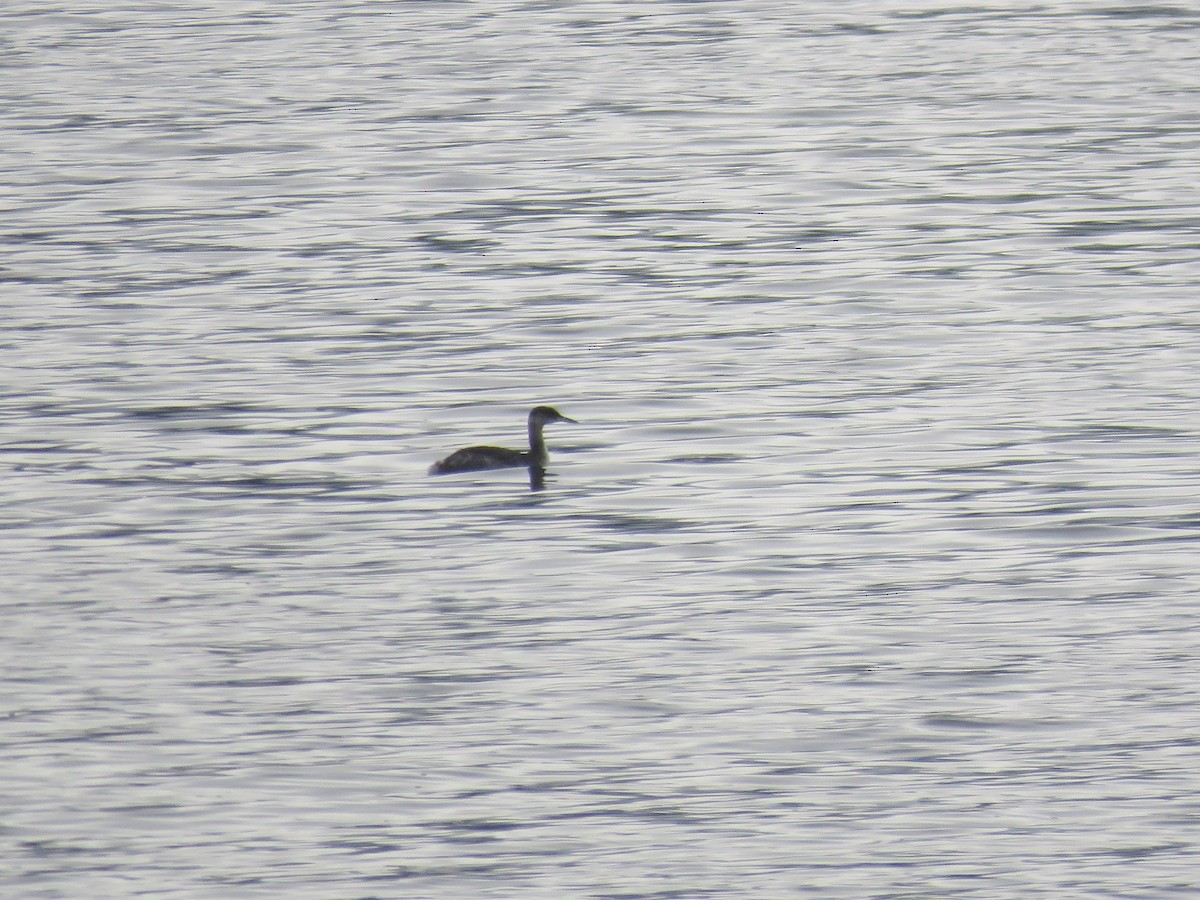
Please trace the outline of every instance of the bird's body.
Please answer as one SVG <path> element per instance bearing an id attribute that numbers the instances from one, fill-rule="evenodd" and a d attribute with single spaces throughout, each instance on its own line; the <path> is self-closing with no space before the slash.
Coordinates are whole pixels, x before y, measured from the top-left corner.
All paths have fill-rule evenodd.
<path id="1" fill-rule="evenodd" d="M 484 446 L 461 448 L 435 464 L 429 469 L 429 474 L 448 474 L 452 473 L 529 466 L 529 456 L 528 452 L 496 447 Z"/>
<path id="2" fill-rule="evenodd" d="M 545 425 L 552 422 L 576 422 L 548 406 L 538 406 L 531 411 L 528 418 L 528 432 L 530 449 L 526 451 L 487 446 L 473 446 L 458 450 L 431 466 L 428 474 L 435 475 L 506 468 L 523 467 L 541 470 L 547 465 L 548 456 L 542 431 Z"/>

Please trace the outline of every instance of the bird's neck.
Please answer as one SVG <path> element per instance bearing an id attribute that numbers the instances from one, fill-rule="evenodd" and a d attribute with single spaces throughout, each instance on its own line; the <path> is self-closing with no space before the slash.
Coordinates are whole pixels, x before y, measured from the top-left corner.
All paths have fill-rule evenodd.
<path id="1" fill-rule="evenodd" d="M 529 443 L 530 447 L 529 456 L 529 464 L 533 466 L 544 467 L 548 460 L 548 456 L 542 431 L 543 427 L 541 423 L 530 422 L 528 428 Z"/>

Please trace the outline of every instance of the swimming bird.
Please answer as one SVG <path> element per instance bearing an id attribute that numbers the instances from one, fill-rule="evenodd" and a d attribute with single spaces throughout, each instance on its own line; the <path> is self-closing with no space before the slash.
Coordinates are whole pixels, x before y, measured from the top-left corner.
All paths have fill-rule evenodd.
<path id="1" fill-rule="evenodd" d="M 531 410 L 528 417 L 529 452 L 489 446 L 476 446 L 460 449 L 429 467 L 429 474 L 434 475 L 517 467 L 528 467 L 532 470 L 544 470 L 548 460 L 548 455 L 542 431 L 545 425 L 554 422 L 578 423 L 574 419 L 568 418 L 550 406 L 538 406 Z"/>

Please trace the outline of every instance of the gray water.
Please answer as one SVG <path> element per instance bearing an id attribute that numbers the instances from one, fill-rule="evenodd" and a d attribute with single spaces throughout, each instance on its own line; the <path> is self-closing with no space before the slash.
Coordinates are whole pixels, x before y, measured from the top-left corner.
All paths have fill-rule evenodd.
<path id="1" fill-rule="evenodd" d="M 3 140 L 0 604 L 0 892 L 11 897 L 1183 897 L 1200 895 L 1200 645 L 1197 641 L 1200 531 L 1200 8 L 1194 3 L 671 2 L 108 2 L 8 3 L 0 15 Z M 428 479 L 428 464 L 466 443 L 521 444 L 527 409 L 544 402 L 582 422 L 550 427 L 551 479 L 535 492 L 521 469 Z"/>

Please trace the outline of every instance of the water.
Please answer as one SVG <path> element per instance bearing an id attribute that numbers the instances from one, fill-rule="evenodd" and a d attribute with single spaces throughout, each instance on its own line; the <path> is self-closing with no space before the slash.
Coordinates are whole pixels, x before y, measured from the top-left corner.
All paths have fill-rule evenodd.
<path id="1" fill-rule="evenodd" d="M 7 5 L 3 18 L 3 532 L 0 890 L 9 897 L 1160 897 L 1196 895 L 1197 800 L 1200 379 L 1196 106 L 1200 12 L 1192 4 L 844 2 L 831 8 L 767 2 L 138 4 L 81 3 Z M 552 480 L 534 493 L 520 470 L 430 480 L 425 467 L 459 445 L 521 442 L 526 410 L 543 402 L 583 422 L 549 429 Z"/>

